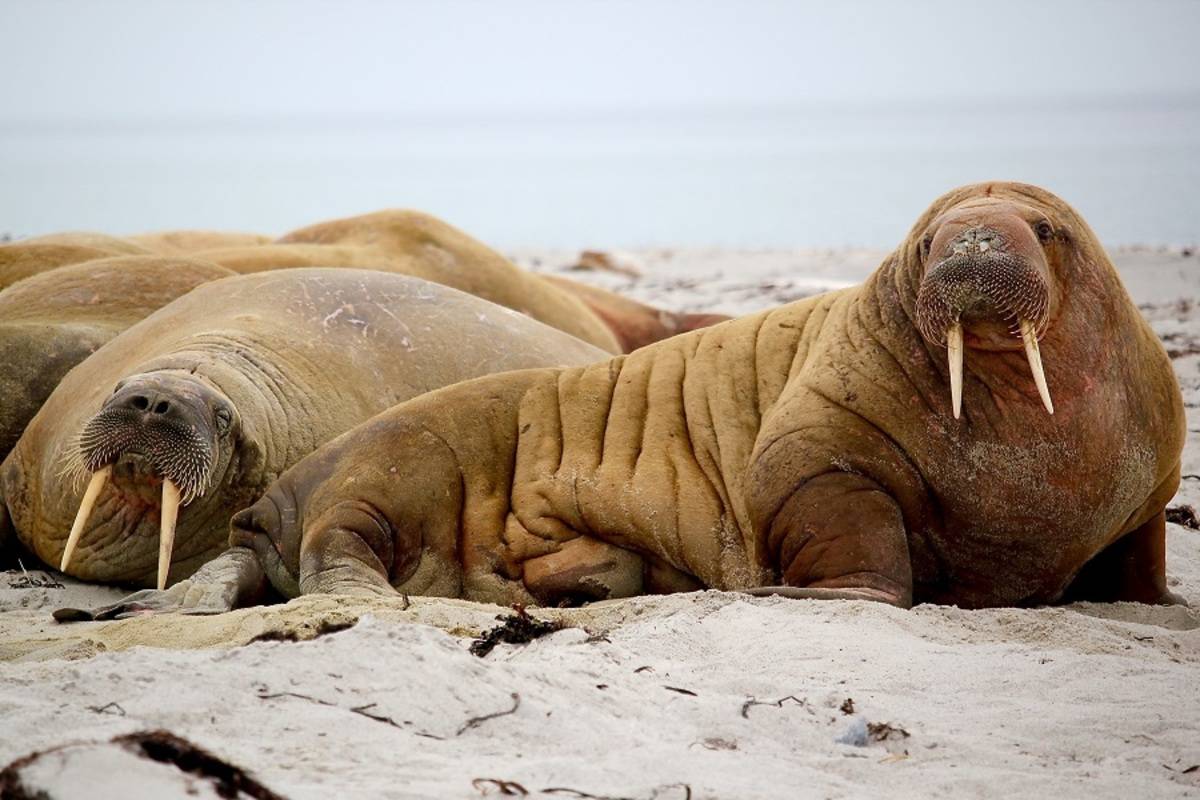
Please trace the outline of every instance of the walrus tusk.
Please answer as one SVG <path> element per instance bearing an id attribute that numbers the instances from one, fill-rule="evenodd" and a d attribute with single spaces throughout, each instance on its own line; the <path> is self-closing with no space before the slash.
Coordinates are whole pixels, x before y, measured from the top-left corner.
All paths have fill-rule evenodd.
<path id="1" fill-rule="evenodd" d="M 65 572 L 82 533 L 84 527 L 93 509 L 98 496 L 111 474 L 111 464 L 95 472 L 90 480 L 70 531 L 60 564 L 60 571 Z"/>
<path id="2" fill-rule="evenodd" d="M 1054 414 L 1054 409 L 1044 372 L 1043 366 L 1040 356 L 1040 351 L 1034 323 L 1026 319 L 1020 319 L 1019 324 L 1021 336 L 1036 386 L 1045 408 L 1050 414 Z"/>
<path id="3" fill-rule="evenodd" d="M 953 413 L 955 420 L 960 417 L 962 393 L 963 371 L 963 328 L 959 321 L 952 323 L 947 332 L 947 341 Z"/>
<path id="4" fill-rule="evenodd" d="M 160 530 L 160 541 L 157 580 L 157 589 L 161 591 L 166 587 L 167 577 L 171 561 L 177 519 L 181 496 L 179 488 L 170 479 L 164 478 L 163 485 Z"/>

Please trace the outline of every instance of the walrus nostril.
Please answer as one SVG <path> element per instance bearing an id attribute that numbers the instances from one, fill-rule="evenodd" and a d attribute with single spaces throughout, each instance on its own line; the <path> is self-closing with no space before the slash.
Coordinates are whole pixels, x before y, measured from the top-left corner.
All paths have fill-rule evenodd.
<path id="1" fill-rule="evenodd" d="M 961 255 L 976 251 L 982 253 L 991 250 L 1003 249 L 1005 242 L 1004 238 L 994 229 L 982 226 L 977 226 L 968 229 L 959 234 L 952 242 L 950 246 L 951 252 L 957 255 Z"/>
<path id="2" fill-rule="evenodd" d="M 158 416 L 164 416 L 171 412 L 175 406 L 170 397 L 160 392 L 151 390 L 147 392 L 138 392 L 115 401 L 115 407 L 129 409 L 144 414 L 150 414 Z"/>

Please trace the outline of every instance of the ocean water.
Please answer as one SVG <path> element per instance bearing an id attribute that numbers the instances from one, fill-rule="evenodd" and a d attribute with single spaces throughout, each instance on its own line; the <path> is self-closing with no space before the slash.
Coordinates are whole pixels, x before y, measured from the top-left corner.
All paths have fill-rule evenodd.
<path id="1" fill-rule="evenodd" d="M 627 247 L 665 245 L 763 247 L 862 245 L 893 246 L 932 199 L 949 188 L 977 180 L 1010 179 L 1042 184 L 1078 207 L 1107 244 L 1193 244 L 1200 241 L 1200 98 L 1121 99 L 1081 102 L 919 104 L 809 109 L 491 116 L 148 120 L 5 123 L 0 130 L 0 231 L 21 236 L 75 228 L 120 233 L 179 227 L 235 229 L 277 233 L 319 220 L 396 206 L 427 209 L 497 246 Z"/>

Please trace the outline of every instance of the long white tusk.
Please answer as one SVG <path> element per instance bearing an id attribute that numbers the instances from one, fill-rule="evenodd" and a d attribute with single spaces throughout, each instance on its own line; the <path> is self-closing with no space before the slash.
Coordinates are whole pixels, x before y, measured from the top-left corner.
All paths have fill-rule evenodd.
<path id="1" fill-rule="evenodd" d="M 163 483 L 158 569 L 157 578 L 157 588 L 161 590 L 165 589 L 168 574 L 171 562 L 174 539 L 181 494 L 179 488 L 169 479 L 164 478 Z"/>
<path id="2" fill-rule="evenodd" d="M 1040 356 L 1040 351 L 1034 323 L 1026 319 L 1020 319 L 1019 323 L 1021 336 L 1036 386 L 1045 408 L 1050 414 L 1054 414 L 1054 409 L 1044 372 L 1043 366 Z"/>
<path id="3" fill-rule="evenodd" d="M 94 507 L 99 494 L 103 488 L 111 474 L 111 465 L 102 468 L 94 473 L 88 485 L 69 534 L 60 564 L 60 571 L 65 572 L 80 538 L 84 527 Z"/>
<path id="4" fill-rule="evenodd" d="M 961 323 L 957 321 L 952 323 L 947 332 L 947 341 L 952 401 L 952 406 L 954 418 L 959 419 L 961 408 L 963 373 L 963 329 Z"/>

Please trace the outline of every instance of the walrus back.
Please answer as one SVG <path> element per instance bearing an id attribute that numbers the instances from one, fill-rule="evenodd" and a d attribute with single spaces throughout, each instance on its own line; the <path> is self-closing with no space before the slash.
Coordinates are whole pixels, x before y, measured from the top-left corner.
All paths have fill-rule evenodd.
<path id="1" fill-rule="evenodd" d="M 526 529 L 549 537 L 560 524 L 646 553 L 710 586 L 730 588 L 754 585 L 763 579 L 755 552 L 742 481 L 763 418 L 821 336 L 831 310 L 847 300 L 855 290 L 840 290 L 669 339 L 620 357 L 581 368 L 563 370 L 525 395 L 520 410 L 521 443 L 517 451 L 510 503 L 515 516 Z"/>
<path id="2" fill-rule="evenodd" d="M 4 289 L 20 280 L 65 266 L 105 258 L 126 255 L 149 255 L 150 251 L 132 242 L 99 234 L 78 233 L 51 235 L 0 245 L 0 289 Z"/>

